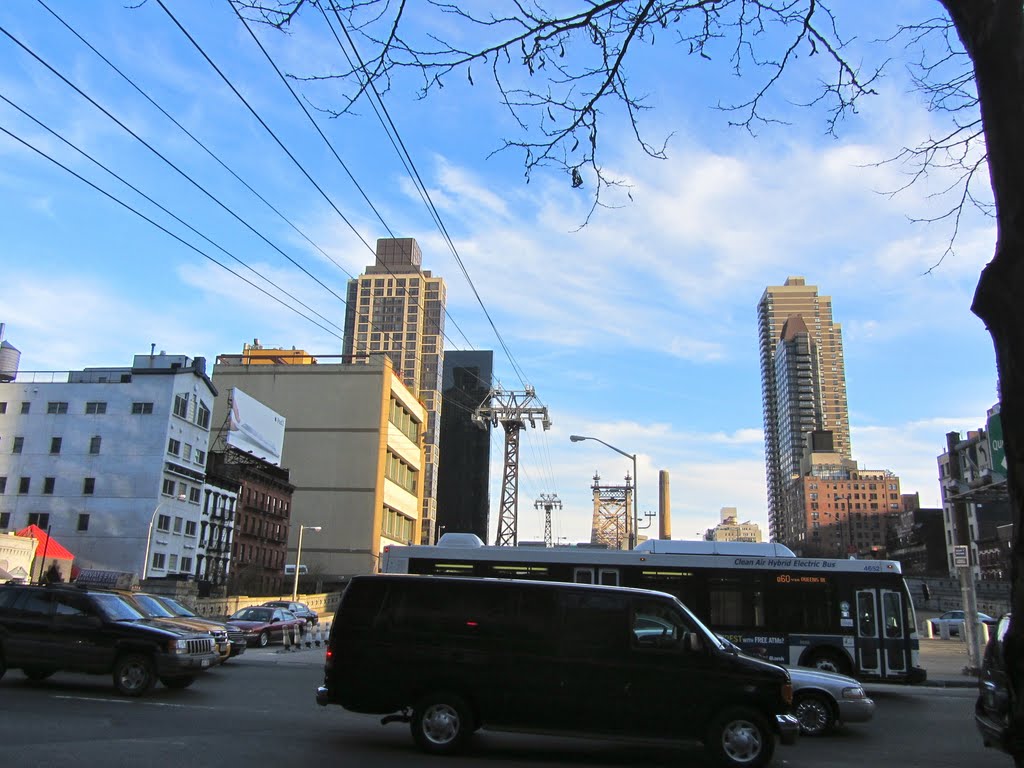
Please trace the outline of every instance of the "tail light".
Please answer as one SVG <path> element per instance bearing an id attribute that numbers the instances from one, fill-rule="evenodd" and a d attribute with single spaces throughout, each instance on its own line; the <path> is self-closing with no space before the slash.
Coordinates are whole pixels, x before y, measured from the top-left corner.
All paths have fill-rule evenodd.
<path id="1" fill-rule="evenodd" d="M 333 650 L 329 646 L 325 653 L 325 669 L 331 669 L 333 666 Z"/>

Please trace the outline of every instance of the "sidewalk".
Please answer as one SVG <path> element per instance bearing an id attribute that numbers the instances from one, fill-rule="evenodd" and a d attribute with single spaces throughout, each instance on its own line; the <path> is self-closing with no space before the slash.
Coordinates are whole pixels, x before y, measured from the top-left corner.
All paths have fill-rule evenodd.
<path id="1" fill-rule="evenodd" d="M 969 661 L 966 644 L 958 639 L 943 640 L 939 639 L 920 639 L 920 662 L 927 672 L 926 686 L 935 687 L 961 687 L 976 688 L 978 684 L 978 675 L 964 673 Z"/>

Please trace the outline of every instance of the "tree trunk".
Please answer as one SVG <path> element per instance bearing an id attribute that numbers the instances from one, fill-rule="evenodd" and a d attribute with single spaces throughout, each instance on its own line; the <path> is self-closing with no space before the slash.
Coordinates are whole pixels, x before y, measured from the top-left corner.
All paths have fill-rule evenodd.
<path id="1" fill-rule="evenodd" d="M 1014 693 L 1011 737 L 1014 757 L 1019 766 L 1024 762 L 1024 539 L 1022 532 L 1024 501 L 1021 484 L 1024 479 L 1024 284 L 1024 141 L 1024 4 L 1019 0 L 942 0 L 973 63 L 996 211 L 997 239 L 994 257 L 982 272 L 971 310 L 986 323 L 994 344 L 1000 387 L 1001 414 L 1007 464 L 1007 485 L 1014 524 L 1011 607 L 1013 615 L 1005 647 Z"/>

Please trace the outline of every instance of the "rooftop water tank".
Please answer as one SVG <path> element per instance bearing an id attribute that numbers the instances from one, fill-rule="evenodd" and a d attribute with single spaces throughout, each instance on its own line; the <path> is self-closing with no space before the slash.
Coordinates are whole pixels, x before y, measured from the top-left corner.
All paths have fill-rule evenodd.
<path id="1" fill-rule="evenodd" d="M 5 383 L 9 383 L 15 380 L 17 375 L 20 359 L 20 351 L 8 342 L 4 341 L 0 343 L 0 382 Z"/>

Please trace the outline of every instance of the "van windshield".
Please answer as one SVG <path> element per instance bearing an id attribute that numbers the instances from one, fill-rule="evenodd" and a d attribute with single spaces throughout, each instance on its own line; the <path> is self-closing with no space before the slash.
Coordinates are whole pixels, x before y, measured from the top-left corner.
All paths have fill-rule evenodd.
<path id="1" fill-rule="evenodd" d="M 704 637 L 706 642 L 720 650 L 726 650 L 718 636 L 704 625 L 693 613 L 690 609 L 677 598 L 673 597 L 673 599 L 679 609 L 688 617 L 689 621 L 699 629 Z"/>

